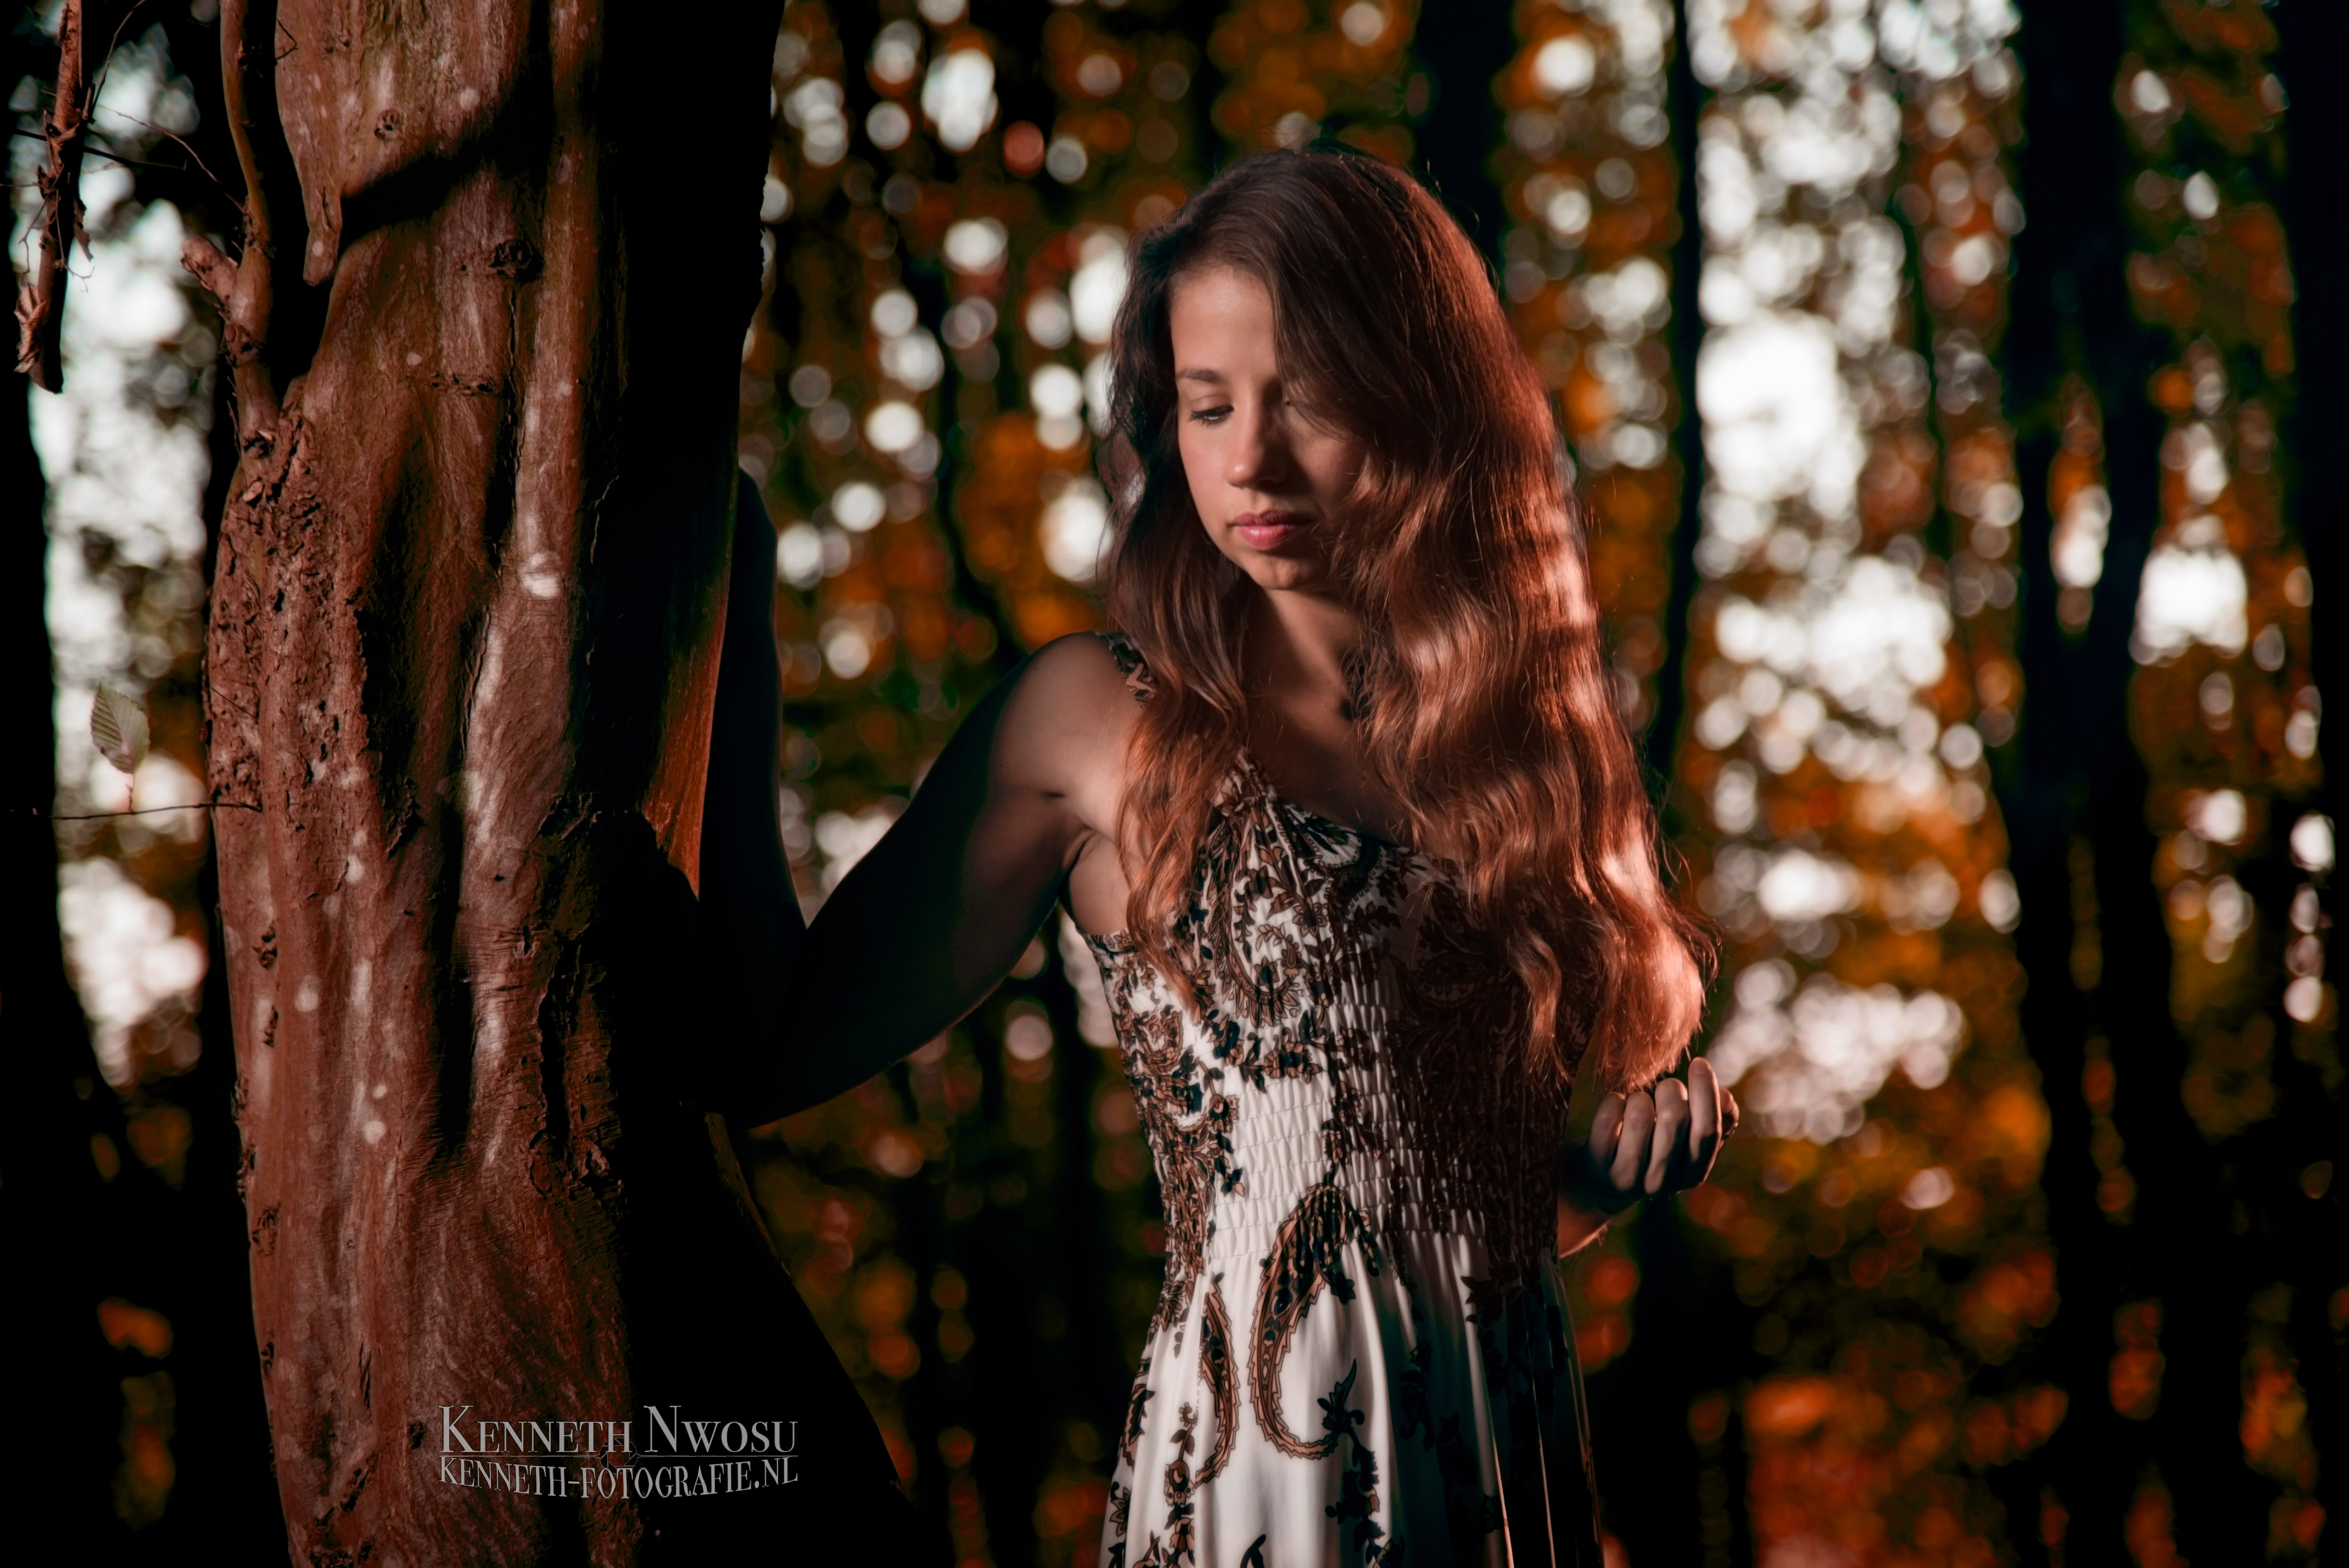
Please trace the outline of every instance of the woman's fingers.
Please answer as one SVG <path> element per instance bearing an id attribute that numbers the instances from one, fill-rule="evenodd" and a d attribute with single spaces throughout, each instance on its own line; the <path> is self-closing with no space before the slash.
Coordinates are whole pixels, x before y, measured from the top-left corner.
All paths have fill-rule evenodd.
<path id="1" fill-rule="evenodd" d="M 1651 1096 L 1644 1091 L 1626 1096 L 1620 1138 L 1608 1172 L 1611 1184 L 1622 1194 L 1634 1197 L 1641 1191 L 1643 1173 L 1648 1163 L 1652 1133 L 1656 1123 L 1656 1107 Z"/>
<path id="2" fill-rule="evenodd" d="M 1650 1155 L 1642 1188 L 1650 1196 L 1667 1192 L 1685 1184 L 1683 1178 L 1688 1163 L 1686 1135 L 1690 1123 L 1689 1090 L 1678 1079 L 1667 1078 L 1658 1082 L 1653 1092 L 1654 1121 Z"/>
<path id="3" fill-rule="evenodd" d="M 1701 1183 L 1708 1175 L 1719 1148 L 1722 1133 L 1723 1109 L 1717 1078 L 1709 1062 L 1699 1057 L 1691 1063 L 1689 1073 L 1690 1124 L 1690 1187 Z"/>
<path id="4" fill-rule="evenodd" d="M 1735 1109 L 1710 1063 L 1699 1058 L 1692 1062 L 1687 1080 L 1664 1079 L 1654 1088 L 1656 1119 L 1643 1186 L 1646 1192 L 1654 1195 L 1694 1188 L 1708 1178 L 1725 1132 L 1724 1120 L 1733 1125 Z"/>
<path id="5" fill-rule="evenodd" d="M 1625 1100 L 1622 1095 L 1611 1092 L 1603 1097 L 1593 1117 L 1587 1140 L 1589 1161 L 1594 1169 L 1603 1170 L 1611 1164 L 1615 1156 L 1625 1114 Z"/>
<path id="6" fill-rule="evenodd" d="M 1567 1199 L 1581 1209 L 1604 1215 L 1619 1212 L 1636 1194 L 1614 1176 L 1614 1167 L 1623 1151 L 1627 1100 L 1620 1093 L 1609 1093 L 1601 1098 L 1585 1138 L 1569 1149 L 1563 1174 Z"/>
<path id="7" fill-rule="evenodd" d="M 1610 1212 L 1634 1200 L 1692 1188 L 1708 1178 L 1722 1143 L 1739 1125 L 1740 1108 L 1710 1063 L 1701 1057 L 1692 1062 L 1687 1081 L 1661 1079 L 1651 1091 L 1607 1094 L 1594 1113 L 1588 1136 L 1578 1153 L 1578 1166 L 1590 1202 L 1601 1203 Z"/>

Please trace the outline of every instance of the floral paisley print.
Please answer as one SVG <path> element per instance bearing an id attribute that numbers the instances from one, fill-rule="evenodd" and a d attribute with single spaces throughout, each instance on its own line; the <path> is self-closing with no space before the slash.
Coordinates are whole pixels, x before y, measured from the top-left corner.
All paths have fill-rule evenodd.
<path id="1" fill-rule="evenodd" d="M 1586 1420 L 1556 1264 L 1554 1165 L 1567 1113 L 1567 1085 L 1543 1088 L 1519 1055 L 1526 1029 L 1521 985 L 1468 918 L 1458 886 L 1441 862 L 1309 813 L 1280 798 L 1244 754 L 1223 788 L 1172 936 L 1187 988 L 1152 965 L 1123 933 L 1091 938 L 1164 1193 L 1168 1241 L 1165 1281 L 1118 1445 L 1103 1542 L 1111 1568 L 1433 1568 L 1444 1564 L 1598 1563 Z M 1150 696 L 1149 671 L 1124 638 L 1109 641 L 1138 699 Z"/>

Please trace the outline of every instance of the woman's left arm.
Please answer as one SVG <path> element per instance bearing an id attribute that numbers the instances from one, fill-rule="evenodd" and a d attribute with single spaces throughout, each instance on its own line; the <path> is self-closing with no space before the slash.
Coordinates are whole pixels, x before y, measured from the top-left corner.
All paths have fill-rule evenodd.
<path id="1" fill-rule="evenodd" d="M 1722 1142 L 1735 1130 L 1740 1114 L 1734 1097 L 1722 1085 L 1709 1062 L 1701 1057 L 1692 1061 L 1687 1083 L 1666 1078 L 1649 1091 L 1607 1094 L 1595 1112 L 1588 1137 L 1567 1152 L 1560 1179 L 1558 1250 L 1563 1256 L 1598 1239 L 1610 1218 L 1636 1201 L 1696 1187 L 1709 1176 Z"/>

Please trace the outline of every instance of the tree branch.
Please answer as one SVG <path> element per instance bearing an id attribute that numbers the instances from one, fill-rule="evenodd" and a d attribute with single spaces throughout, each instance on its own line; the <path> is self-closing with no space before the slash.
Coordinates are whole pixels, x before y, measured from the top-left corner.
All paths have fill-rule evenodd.
<path id="1" fill-rule="evenodd" d="M 276 136 L 275 40 L 277 11 L 276 0 L 226 0 L 221 14 L 223 88 L 230 128 L 245 181 L 243 247 L 226 291 L 217 282 L 226 259 L 206 243 L 210 256 L 182 260 L 222 303 L 224 354 L 232 370 L 240 441 L 248 448 L 272 439 L 281 414 L 277 387 L 266 356 L 276 289 L 274 268 L 277 239 L 270 203 L 273 192 L 263 181 L 264 150 L 256 144 L 256 133 Z"/>
<path id="2" fill-rule="evenodd" d="M 56 90 L 43 128 L 50 160 L 38 177 L 44 204 L 38 224 L 41 249 L 30 281 L 20 293 L 16 312 L 19 328 L 17 368 L 43 388 L 54 392 L 61 388 L 60 332 L 70 250 L 77 238 L 88 244 L 82 229 L 78 179 L 88 128 L 88 99 L 84 40 L 84 0 L 66 0 L 58 30 L 59 60 Z"/>
<path id="3" fill-rule="evenodd" d="M 181 255 L 182 267 L 195 277 L 224 309 L 231 304 L 238 275 L 238 266 L 202 235 L 191 234 L 184 240 Z"/>
<path id="4" fill-rule="evenodd" d="M 103 820 L 181 810 L 240 810 L 259 812 L 264 809 L 258 804 L 236 801 L 210 801 L 124 810 L 76 814 L 59 814 L 43 811 L 36 808 L 21 808 L 25 815 L 57 821 Z"/>
<path id="5" fill-rule="evenodd" d="M 190 164 L 174 165 L 131 158 L 92 141 L 85 144 L 85 153 L 98 156 L 122 166 L 171 173 L 200 172 L 216 186 L 223 185 L 187 141 L 177 134 L 131 116 L 119 116 L 177 143 L 190 154 Z M 44 132 L 21 128 L 12 128 L 10 134 L 17 137 L 47 141 Z"/>

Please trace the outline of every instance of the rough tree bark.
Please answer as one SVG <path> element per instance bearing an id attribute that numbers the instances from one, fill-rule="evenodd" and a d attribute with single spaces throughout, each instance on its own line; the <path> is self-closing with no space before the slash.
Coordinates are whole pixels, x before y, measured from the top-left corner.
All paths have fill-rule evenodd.
<path id="1" fill-rule="evenodd" d="M 738 344 L 758 286 L 757 204 L 778 4 L 689 9 L 577 0 L 430 7 L 339 0 L 228 0 L 222 12 L 224 84 L 247 186 L 245 253 L 235 263 L 195 242 L 188 264 L 222 297 L 243 452 L 222 525 L 212 612 L 207 701 L 212 796 L 262 809 L 218 813 L 222 907 L 235 1021 L 256 1320 L 280 1490 L 295 1563 L 703 1560 L 720 1542 L 794 1562 L 886 1560 L 903 1505 L 873 1425 L 765 1241 L 709 1095 L 694 914 L 701 806 L 733 505 Z M 649 1406 L 719 1421 L 797 1421 L 797 1482 L 735 1496 L 657 1500 L 523 1495 L 445 1480 L 443 1406 L 474 1420 L 629 1420 L 643 1449 Z"/>

